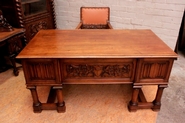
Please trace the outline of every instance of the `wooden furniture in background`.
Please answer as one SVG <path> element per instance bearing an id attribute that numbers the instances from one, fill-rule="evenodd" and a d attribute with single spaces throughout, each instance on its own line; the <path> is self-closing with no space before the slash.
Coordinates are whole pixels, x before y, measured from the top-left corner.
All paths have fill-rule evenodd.
<path id="1" fill-rule="evenodd" d="M 38 31 L 42 29 L 54 29 L 56 28 L 56 24 L 55 20 L 53 0 L 1 0 L 0 3 L 0 8 L 3 12 L 5 17 L 10 24 L 11 25 L 16 28 L 23 28 L 27 31 L 25 32 L 27 41 L 28 43 Z"/>
<path id="2" fill-rule="evenodd" d="M 110 8 L 108 7 L 81 7 L 80 10 L 80 22 L 76 28 L 77 29 L 112 29 L 112 27 L 110 23 Z"/>
<path id="3" fill-rule="evenodd" d="M 17 66 L 16 68 L 16 63 L 15 58 L 20 51 L 22 50 L 25 45 L 25 30 L 21 28 L 19 29 L 14 28 L 14 30 L 9 32 L 0 32 L 0 48 L 3 47 L 4 47 L 5 51 L 4 49 L 3 51 L 8 57 L 11 62 L 13 67 L 13 71 L 14 75 L 18 76 L 19 72 Z"/>
<path id="4" fill-rule="evenodd" d="M 160 110 L 161 104 L 161 98 L 163 91 L 163 89 L 167 87 L 170 74 L 174 60 L 177 59 L 177 54 L 172 50 L 150 30 L 109 30 L 106 29 L 102 30 L 41 30 L 20 53 L 17 58 L 21 59 L 27 87 L 31 92 L 33 99 L 33 106 L 34 112 L 40 112 L 44 109 L 57 109 L 58 112 L 65 112 L 65 105 L 62 93 L 63 84 L 133 84 L 133 93 L 131 97 L 131 100 L 128 106 L 130 111 L 136 111 L 137 109 L 150 108 L 155 111 Z M 142 91 L 142 87 L 146 85 L 158 85 L 156 96 L 153 102 L 147 102 Z M 46 103 L 41 103 L 37 94 L 36 86 L 51 86 L 51 92 Z M 58 102 L 54 103 L 52 94 L 55 89 Z"/>
<path id="5" fill-rule="evenodd" d="M 0 32 L 8 32 L 13 31 L 13 27 L 7 22 L 6 17 L 5 19 L 1 10 L 0 11 Z"/>

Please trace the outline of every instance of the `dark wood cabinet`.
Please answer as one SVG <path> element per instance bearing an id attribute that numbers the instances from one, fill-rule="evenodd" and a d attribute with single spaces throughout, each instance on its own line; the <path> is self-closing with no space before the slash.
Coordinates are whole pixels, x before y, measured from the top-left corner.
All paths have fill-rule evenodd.
<path id="1" fill-rule="evenodd" d="M 13 68 L 13 72 L 15 76 L 18 76 L 19 73 L 15 58 L 24 47 L 25 45 L 25 30 L 21 28 L 17 29 L 18 28 L 14 28 L 14 30 L 9 32 L 0 32 L 0 72 L 3 72 L 10 68 L 11 68 L 6 62 L 5 57 L 4 59 L 5 55 L 8 60 L 6 61 L 10 61 L 11 65 Z"/>
<path id="2" fill-rule="evenodd" d="M 10 24 L 11 25 L 16 28 L 24 28 L 26 31 L 26 38 L 28 43 L 38 31 L 42 29 L 55 29 L 56 27 L 55 19 L 54 10 L 53 0 L 1 0 L 0 3 L 0 8 L 3 12 L 4 17 L 5 17 Z"/>
<path id="3" fill-rule="evenodd" d="M 184 14 L 183 15 L 181 24 L 179 32 L 179 36 L 178 37 L 176 46 L 175 50 L 176 52 L 181 51 L 185 52 L 183 51 L 185 51 L 185 11 L 184 9 Z"/>

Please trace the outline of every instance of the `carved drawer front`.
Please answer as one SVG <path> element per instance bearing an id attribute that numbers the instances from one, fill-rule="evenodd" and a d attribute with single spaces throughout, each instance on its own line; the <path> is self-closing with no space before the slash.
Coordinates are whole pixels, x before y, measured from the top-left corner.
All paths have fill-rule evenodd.
<path id="1" fill-rule="evenodd" d="M 169 77 L 172 67 L 174 59 L 139 59 L 137 64 L 136 75 L 136 79 L 135 81 L 137 85 L 137 83 L 150 84 L 148 83 L 152 84 L 163 83 L 167 83 L 169 78 Z"/>
<path id="2" fill-rule="evenodd" d="M 61 84 L 60 78 L 59 75 L 59 69 L 57 59 L 24 59 L 26 60 L 22 60 L 23 69 L 25 73 L 26 83 L 26 84 L 33 85 L 56 85 Z"/>
<path id="3" fill-rule="evenodd" d="M 62 79 L 64 83 L 90 83 L 88 84 L 97 83 L 132 83 L 133 81 L 135 68 L 136 64 L 136 60 L 132 59 L 63 59 L 65 60 L 61 60 L 62 68 L 61 68 L 63 75 L 63 79 Z"/>

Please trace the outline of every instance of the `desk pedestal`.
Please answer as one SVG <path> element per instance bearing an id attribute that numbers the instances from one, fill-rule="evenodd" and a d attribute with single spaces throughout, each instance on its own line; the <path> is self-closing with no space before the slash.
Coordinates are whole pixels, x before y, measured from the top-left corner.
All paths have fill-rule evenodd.
<path id="1" fill-rule="evenodd" d="M 128 105 L 129 111 L 135 111 L 139 109 L 151 108 L 155 111 L 160 110 L 161 104 L 161 98 L 163 91 L 163 89 L 167 87 L 169 77 L 170 73 L 173 63 L 174 59 L 166 58 L 154 59 L 148 58 L 150 59 L 22 59 L 23 68 L 25 75 L 27 87 L 31 92 L 33 100 L 33 106 L 34 112 L 40 112 L 44 109 L 45 110 L 50 110 L 55 109 L 59 112 L 65 112 L 65 104 L 63 99 L 62 90 L 62 85 L 65 84 L 133 84 L 133 90 L 130 103 Z M 144 95 L 142 91 L 142 87 L 146 85 L 158 85 L 158 89 L 155 98 L 153 102 L 147 102 Z M 38 86 L 50 86 L 51 90 L 46 103 L 40 103 L 36 88 Z M 58 102 L 54 104 L 55 96 Z"/>

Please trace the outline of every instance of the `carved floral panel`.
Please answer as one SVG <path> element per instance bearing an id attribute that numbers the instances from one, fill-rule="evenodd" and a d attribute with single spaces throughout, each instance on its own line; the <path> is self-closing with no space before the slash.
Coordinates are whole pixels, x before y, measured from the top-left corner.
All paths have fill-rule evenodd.
<path id="1" fill-rule="evenodd" d="M 66 64 L 65 66 L 67 75 L 66 76 L 66 77 L 71 78 L 79 78 L 77 77 L 84 78 L 116 78 L 114 77 L 121 78 L 127 78 L 131 77 L 133 66 L 133 64 L 131 63 L 125 63 L 123 64 L 114 64 L 110 65 L 106 64 L 98 65 L 94 64 Z"/>

